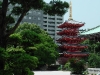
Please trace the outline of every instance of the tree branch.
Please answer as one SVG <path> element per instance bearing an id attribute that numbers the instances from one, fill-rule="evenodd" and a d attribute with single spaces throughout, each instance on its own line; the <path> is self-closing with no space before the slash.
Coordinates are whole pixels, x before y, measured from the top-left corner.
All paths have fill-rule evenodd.
<path id="1" fill-rule="evenodd" d="M 26 13 L 27 12 L 23 12 L 19 18 L 17 22 L 13 28 L 8 32 L 6 36 L 9 37 L 9 35 L 13 33 L 17 28 L 20 24 L 20 23 L 25 15 Z"/>

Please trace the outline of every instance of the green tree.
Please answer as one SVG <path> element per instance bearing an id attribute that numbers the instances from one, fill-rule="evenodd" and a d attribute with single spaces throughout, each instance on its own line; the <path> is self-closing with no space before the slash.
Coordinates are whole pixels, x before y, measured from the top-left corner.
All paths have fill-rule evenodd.
<path id="1" fill-rule="evenodd" d="M 12 45 L 15 49 L 18 45 L 21 45 L 22 39 L 20 34 L 16 33 L 13 34 L 9 36 L 9 40 L 7 42 L 7 47 L 12 47 Z"/>
<path id="2" fill-rule="evenodd" d="M 82 43 L 89 45 L 87 46 L 89 47 L 85 50 L 89 52 L 89 56 L 87 62 L 88 60 L 88 62 L 89 67 L 93 67 L 91 68 L 96 67 L 100 67 L 99 65 L 100 61 L 99 57 L 100 59 L 100 51 L 99 53 L 100 47 L 100 42 L 98 42 L 90 40 L 87 40 Z"/>
<path id="3" fill-rule="evenodd" d="M 94 68 L 100 68 L 100 64 L 99 66 L 100 62 L 100 55 L 94 53 L 90 53 L 89 58 L 88 56 L 88 61 L 89 67 Z"/>
<path id="4" fill-rule="evenodd" d="M 40 27 L 34 24 L 24 23 L 20 25 L 15 32 L 17 32 L 14 34 L 18 34 L 20 35 L 22 40 L 21 39 L 21 44 L 17 44 L 18 47 L 22 47 L 26 52 L 28 54 L 32 56 L 36 56 L 38 58 L 39 62 L 38 67 L 42 66 L 46 64 L 50 65 L 50 64 L 54 63 L 58 56 L 59 55 L 56 49 L 57 49 L 57 45 L 55 44 L 53 40 L 47 33 L 48 32 L 46 32 L 42 29 L 40 29 Z M 15 42 L 14 40 L 12 41 L 17 43 L 15 39 Z M 13 42 L 12 44 L 8 43 L 13 46 Z"/>
<path id="5" fill-rule="evenodd" d="M 69 60 L 70 64 L 69 66 L 72 73 L 73 74 L 84 74 L 82 73 L 86 70 L 85 65 L 85 61 L 84 60 L 80 60 L 76 58 L 73 58 Z"/>
<path id="6" fill-rule="evenodd" d="M 100 43 L 100 42 L 98 42 L 90 40 L 87 40 L 82 43 L 88 46 L 88 48 L 84 49 L 88 52 L 93 53 L 99 53 Z"/>
<path id="7" fill-rule="evenodd" d="M 34 9 L 39 10 L 43 10 L 45 14 L 46 13 L 47 13 L 51 15 L 57 14 L 60 15 L 64 15 L 67 11 L 67 9 L 69 6 L 67 2 L 63 2 L 59 0 L 54 0 L 49 2 L 51 3 L 47 4 L 48 3 L 44 2 L 44 0 L 29 0 L 31 1 L 27 0 L 1 0 L 0 3 L 0 46 L 5 48 L 6 47 L 6 43 L 7 39 L 16 29 L 20 24 L 20 23 L 25 15 L 26 15 L 29 10 Z M 15 22 L 14 16 L 19 16 L 18 20 Z M 10 26 L 12 23 L 13 25 L 12 27 Z"/>
<path id="8" fill-rule="evenodd" d="M 11 74 L 10 70 L 6 69 L 5 66 L 6 62 L 4 61 L 7 61 L 9 56 L 7 52 L 2 48 L 0 46 L 0 75 L 7 75 L 7 74 L 10 75 Z M 2 68 L 3 68 L 3 69 L 2 70 Z M 8 73 L 9 73 L 10 74 L 8 74 Z"/>
<path id="9" fill-rule="evenodd" d="M 8 70 L 9 68 L 14 75 L 30 75 L 28 74 L 33 75 L 33 72 L 31 70 L 35 68 L 36 66 L 37 68 L 38 58 L 34 56 L 31 56 L 25 52 L 26 51 L 21 48 L 15 48 L 11 47 L 13 48 L 8 48 L 7 51 L 9 53 L 9 57 L 7 61 L 8 66 Z"/>
<path id="10" fill-rule="evenodd" d="M 39 62 L 40 60 L 39 65 L 43 65 L 48 64 L 49 65 L 55 62 L 57 58 L 58 54 L 57 51 L 56 51 L 54 46 L 50 45 L 51 44 L 46 42 L 44 43 L 38 44 L 36 45 L 37 51 L 34 52 L 34 54 L 37 58 L 38 56 Z M 54 44 L 53 43 L 53 45 L 54 45 Z"/>

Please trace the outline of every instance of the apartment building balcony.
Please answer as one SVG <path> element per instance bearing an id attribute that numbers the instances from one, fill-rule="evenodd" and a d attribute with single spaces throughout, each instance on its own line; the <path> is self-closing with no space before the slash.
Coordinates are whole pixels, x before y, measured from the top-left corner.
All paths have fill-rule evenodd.
<path id="1" fill-rule="evenodd" d="M 49 23 L 43 23 L 43 25 L 47 25 Z"/>
<path id="2" fill-rule="evenodd" d="M 48 27 L 49 30 L 55 30 L 55 27 Z"/>
<path id="3" fill-rule="evenodd" d="M 52 31 L 48 31 L 48 34 L 54 34 L 56 33 Z"/>

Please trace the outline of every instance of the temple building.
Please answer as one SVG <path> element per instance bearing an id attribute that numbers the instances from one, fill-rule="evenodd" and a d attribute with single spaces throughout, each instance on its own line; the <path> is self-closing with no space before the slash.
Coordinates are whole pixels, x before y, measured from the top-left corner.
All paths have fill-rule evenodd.
<path id="1" fill-rule="evenodd" d="M 72 4 L 70 0 L 70 6 L 69 17 L 68 21 L 66 21 L 57 27 L 59 28 L 63 31 L 61 31 L 56 34 L 61 36 L 61 38 L 57 39 L 57 42 L 61 44 L 59 45 L 60 59 L 59 57 L 58 61 L 60 64 L 65 64 L 67 61 L 68 60 L 71 58 L 78 58 L 78 59 L 86 57 L 89 55 L 88 53 L 83 51 L 83 50 L 88 47 L 86 45 L 82 45 L 81 42 L 85 41 L 87 39 L 84 37 L 80 37 L 79 32 L 79 28 L 83 26 L 84 26 L 85 23 L 81 22 L 80 22 L 73 20 L 72 15 Z"/>
<path id="2" fill-rule="evenodd" d="M 89 39 L 90 40 L 97 41 L 95 42 L 100 42 L 100 25 L 99 25 L 95 27 L 87 30 L 87 31 L 80 33 L 80 35 Z"/>

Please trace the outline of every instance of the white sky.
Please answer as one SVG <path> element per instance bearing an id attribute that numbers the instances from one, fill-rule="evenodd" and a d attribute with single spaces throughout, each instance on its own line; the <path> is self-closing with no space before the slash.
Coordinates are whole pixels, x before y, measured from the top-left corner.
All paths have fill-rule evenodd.
<path id="1" fill-rule="evenodd" d="M 85 22 L 86 24 L 81 28 L 85 29 L 89 29 L 94 27 L 100 25 L 100 0 L 71 0 L 72 2 L 72 10 L 73 14 L 72 12 L 73 16 L 73 19 L 80 22 Z M 67 12 L 64 16 L 64 21 L 67 20 L 68 20 L 69 13 Z M 69 0 L 62 0 L 60 1 L 65 1 L 69 3 L 71 1 Z M 43 0 L 48 3 L 52 0 Z"/>

